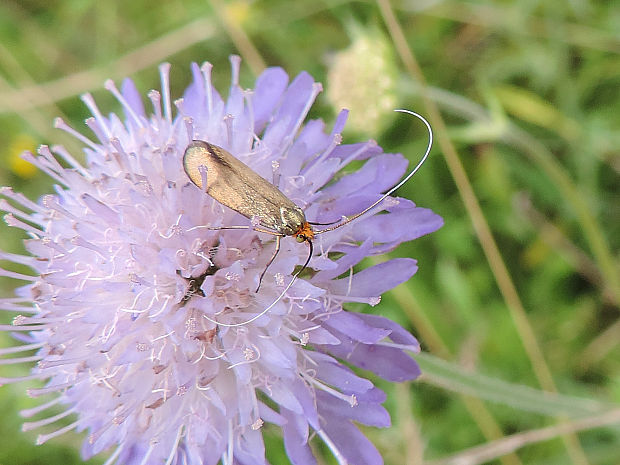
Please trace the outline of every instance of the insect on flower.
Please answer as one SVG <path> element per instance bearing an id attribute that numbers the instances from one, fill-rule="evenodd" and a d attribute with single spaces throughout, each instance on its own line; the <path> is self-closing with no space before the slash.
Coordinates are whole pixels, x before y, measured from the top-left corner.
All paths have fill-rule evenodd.
<path id="1" fill-rule="evenodd" d="M 237 226 L 206 228 L 209 229 L 253 229 L 276 237 L 275 249 L 259 279 L 257 291 L 268 268 L 275 259 L 280 249 L 281 237 L 292 236 L 299 242 L 307 242 L 309 246 L 308 256 L 304 264 L 293 276 L 291 281 L 284 292 L 290 287 L 297 277 L 307 266 L 313 254 L 313 238 L 317 235 L 340 228 L 363 215 L 378 205 L 411 178 L 424 163 L 430 152 L 433 140 L 432 128 L 426 119 L 417 113 L 407 110 L 396 110 L 416 117 L 424 123 L 429 133 L 429 141 L 423 156 L 415 167 L 401 181 L 368 207 L 356 214 L 343 218 L 342 221 L 320 230 L 314 230 L 313 225 L 327 226 L 329 224 L 307 222 L 304 211 L 287 197 L 274 185 L 267 181 L 224 149 L 204 141 L 194 140 L 187 147 L 183 160 L 185 172 L 194 184 L 222 204 L 258 223 L 253 226 Z"/>
<path id="2" fill-rule="evenodd" d="M 145 465 L 158 464 L 267 464 L 262 424 L 279 429 L 291 464 L 315 465 L 313 442 L 322 441 L 340 464 L 375 465 L 382 462 L 379 452 L 356 425 L 384 427 L 391 425 L 383 391 L 348 367 L 359 367 L 391 382 L 414 380 L 421 371 L 411 354 L 419 351 L 419 343 L 407 330 L 379 314 L 348 311 L 348 303 L 376 304 L 384 292 L 409 279 L 419 268 L 413 258 L 394 258 L 358 271 L 353 270 L 365 257 L 376 256 L 440 228 L 441 217 L 407 199 L 386 198 L 419 170 L 431 147 L 409 175 L 403 155 L 386 153 L 373 140 L 343 145 L 341 136 L 348 112 L 342 111 L 330 130 L 319 120 L 305 120 L 321 86 L 306 72 L 291 80 L 282 68 L 266 69 L 250 90 L 239 86 L 240 59 L 233 56 L 230 94 L 223 97 L 212 84 L 211 64 L 191 64 L 192 82 L 175 101 L 169 90 L 169 64 L 160 66 L 161 91 L 149 91 L 150 111 L 130 79 L 119 90 L 111 80 L 105 85 L 123 107 L 124 115 L 102 112 L 90 94 L 82 97 L 93 116 L 85 122 L 94 136 L 87 137 L 59 119 L 55 124 L 86 145 L 83 163 L 60 146 L 42 146 L 37 153 L 23 156 L 54 179 L 57 187 L 37 203 L 8 187 L 0 188 L 0 206 L 8 225 L 27 233 L 27 255 L 0 251 L 0 276 L 24 281 L 14 296 L 0 298 L 0 312 L 17 312 L 12 324 L 0 325 L 22 342 L 21 346 L 0 348 L 0 366 L 38 361 L 29 375 L 14 377 L 0 373 L 0 385 L 44 380 L 27 390 L 30 397 L 56 396 L 24 412 L 24 430 L 46 429 L 36 440 L 42 444 L 73 429 L 88 433 L 81 450 L 85 459 L 104 452 L 107 464 Z M 352 161 L 365 161 L 360 169 L 338 176 Z M 30 273 L 15 272 L 4 263 L 30 267 Z M 308 243 L 308 251 L 285 236 Z M 313 272 L 301 277 L 304 261 Z M 253 293 L 262 278 L 261 293 Z M 275 185 L 268 182 L 271 168 Z"/>

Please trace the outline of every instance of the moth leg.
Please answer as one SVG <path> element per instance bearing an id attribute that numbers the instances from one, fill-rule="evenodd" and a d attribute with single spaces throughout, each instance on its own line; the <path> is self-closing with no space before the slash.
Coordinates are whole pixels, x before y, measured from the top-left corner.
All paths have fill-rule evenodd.
<path id="1" fill-rule="evenodd" d="M 280 243 L 282 236 L 280 235 L 276 235 L 276 241 L 275 250 L 272 256 L 267 263 L 266 267 L 265 268 L 261 274 L 259 279 L 259 283 L 257 288 L 255 292 L 257 293 L 260 288 L 264 275 L 265 275 L 268 268 L 272 263 L 275 259 L 280 249 Z"/>
<path id="2" fill-rule="evenodd" d="M 198 226 L 193 229 L 200 228 L 210 230 L 252 230 L 257 232 L 269 234 L 276 237 L 276 247 L 274 253 L 268 262 L 265 268 L 261 274 L 259 279 L 259 283 L 257 288 L 255 292 L 258 292 L 262 283 L 263 278 L 268 268 L 272 263 L 275 259 L 280 249 L 280 243 L 281 239 L 284 235 L 275 231 L 258 226 L 253 227 L 251 226 L 228 226 L 216 227 L 202 226 Z"/>
<path id="3" fill-rule="evenodd" d="M 217 230 L 248 230 L 252 228 L 249 226 L 218 226 L 218 227 L 203 225 L 198 225 L 187 230 L 191 231 L 203 229 L 214 231 Z"/>
<path id="4" fill-rule="evenodd" d="M 252 228 L 248 226 L 222 226 L 220 227 L 206 227 L 206 229 L 213 230 L 247 230 Z"/>

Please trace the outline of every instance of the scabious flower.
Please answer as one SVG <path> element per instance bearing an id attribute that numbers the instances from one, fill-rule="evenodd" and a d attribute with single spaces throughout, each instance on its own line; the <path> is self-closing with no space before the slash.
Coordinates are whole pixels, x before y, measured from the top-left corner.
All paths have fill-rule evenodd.
<path id="1" fill-rule="evenodd" d="M 26 246 L 31 256 L 2 253 L 0 259 L 31 267 L 32 275 L 3 269 L 0 274 L 28 282 L 13 297 L 0 299 L 1 309 L 18 313 L 12 324 L 0 327 L 15 334 L 24 345 L 0 350 L 3 364 L 38 361 L 31 374 L 22 378 L 0 378 L 0 383 L 45 379 L 45 386 L 29 389 L 29 396 L 53 398 L 22 414 L 42 418 L 24 423 L 24 429 L 48 428 L 38 439 L 39 444 L 72 429 L 89 431 L 81 452 L 85 459 L 105 450 L 111 455 L 105 464 L 267 464 L 261 429 L 265 421 L 282 429 L 286 452 L 294 465 L 317 464 L 308 442 L 317 435 L 342 464 L 381 464 L 382 458 L 354 423 L 386 428 L 391 420 L 382 405 L 384 393 L 343 364 L 341 360 L 394 382 L 414 379 L 420 371 L 409 353 L 419 349 L 416 339 L 397 324 L 378 315 L 347 312 L 343 307 L 348 302 L 378 303 L 381 293 L 407 280 L 416 270 L 415 259 L 393 259 L 355 273 L 352 269 L 365 257 L 381 254 L 440 227 L 441 217 L 406 200 L 389 198 L 372 211 L 345 226 L 317 237 L 308 269 L 283 293 L 296 269 L 307 260 L 308 246 L 285 237 L 281 250 L 256 292 L 258 280 L 274 250 L 274 237 L 252 229 L 252 222 L 214 200 L 189 181 L 182 167 L 183 152 L 192 139 L 205 140 L 227 149 L 303 208 L 310 222 L 329 223 L 365 209 L 405 173 L 407 162 L 401 155 L 383 153 L 376 143 L 340 144 L 347 112 L 341 112 L 330 132 L 319 119 L 303 122 L 321 87 L 305 72 L 290 82 L 282 68 L 269 68 L 257 80 L 253 90 L 243 90 L 238 83 L 240 60 L 232 57 L 232 83 L 226 100 L 211 85 L 211 65 L 192 65 L 193 82 L 172 108 L 168 82 L 169 65 L 161 65 L 162 91 L 147 94 L 154 111 L 148 115 L 133 83 L 127 79 L 119 92 L 111 81 L 105 85 L 122 106 L 126 117 L 102 114 L 89 94 L 82 98 L 94 116 L 85 122 L 96 138 L 88 139 L 59 120 L 56 124 L 85 143 L 86 162 L 82 165 L 62 147 L 40 147 L 38 154 L 25 157 L 57 182 L 55 192 L 36 203 L 6 187 L 1 191 L 6 223 L 27 232 Z M 360 170 L 340 177 L 335 174 L 353 160 L 367 160 Z M 248 230 L 207 229 L 233 225 L 249 225 Z M 73 422 L 52 426 L 71 415 Z"/>

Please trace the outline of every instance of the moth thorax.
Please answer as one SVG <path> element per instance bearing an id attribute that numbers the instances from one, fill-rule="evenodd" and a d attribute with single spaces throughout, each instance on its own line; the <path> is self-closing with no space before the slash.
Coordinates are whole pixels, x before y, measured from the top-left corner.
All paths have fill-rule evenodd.
<path id="1" fill-rule="evenodd" d="M 280 213 L 282 224 L 280 228 L 279 227 L 280 232 L 286 235 L 297 235 L 298 232 L 302 230 L 307 223 L 304 212 L 298 206 L 290 207 L 280 207 Z"/>

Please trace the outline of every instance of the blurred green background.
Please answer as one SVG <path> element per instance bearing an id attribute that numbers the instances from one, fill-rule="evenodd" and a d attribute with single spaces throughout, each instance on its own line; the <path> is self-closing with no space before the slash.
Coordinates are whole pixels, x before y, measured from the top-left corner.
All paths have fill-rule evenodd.
<path id="1" fill-rule="evenodd" d="M 250 87 L 263 66 L 280 65 L 292 76 L 305 69 L 325 86 L 312 115 L 331 123 L 340 107 L 351 109 L 345 143 L 374 138 L 388 151 L 403 153 L 416 163 L 427 141 L 420 123 L 390 110 L 404 106 L 428 116 L 438 138 L 431 156 L 420 172 L 398 193 L 442 215 L 446 225 L 438 232 L 398 248 L 392 255 L 417 257 L 421 269 L 411 280 L 385 296 L 380 306 L 356 309 L 384 314 L 408 327 L 422 342 L 424 353 L 418 358 L 426 374 L 416 383 L 393 385 L 375 380 L 387 393 L 394 426 L 386 430 L 366 429 L 388 464 L 620 464 L 620 344 L 618 247 L 620 236 L 620 9 L 615 2 L 576 0 L 474 1 L 298 1 L 270 0 L 133 2 L 81 0 L 1 0 L 0 5 L 0 185 L 10 185 L 34 199 L 51 190 L 51 180 L 19 159 L 22 149 L 34 150 L 38 144 L 62 144 L 79 157 L 80 143 L 52 127 L 53 117 L 61 116 L 86 135 L 84 120 L 89 115 L 78 95 L 92 91 L 104 114 L 121 108 L 102 88 L 104 80 L 132 77 L 143 94 L 159 86 L 158 63 L 172 62 L 172 96 L 177 99 L 190 80 L 189 62 L 213 62 L 216 86 L 226 94 L 230 75 L 228 57 L 234 53 L 243 56 L 242 85 Z M 26 384 L 14 384 L 0 389 L 0 464 L 79 464 L 80 435 L 68 434 L 41 446 L 34 446 L 36 433 L 21 433 L 18 411 L 37 404 L 25 395 Z M 275 430 L 266 428 L 268 459 L 275 465 L 289 463 Z M 3 250 L 20 251 L 23 234 L 2 225 L 0 243 Z M 27 367 L 0 366 L 1 376 L 27 374 Z M 2 296 L 10 295 L 14 281 L 0 280 Z M 321 463 L 335 463 L 328 452 L 318 447 Z M 13 344 L 6 334 L 1 333 L 0 348 Z M 1 323 L 8 323 L 13 315 L 4 312 Z"/>

